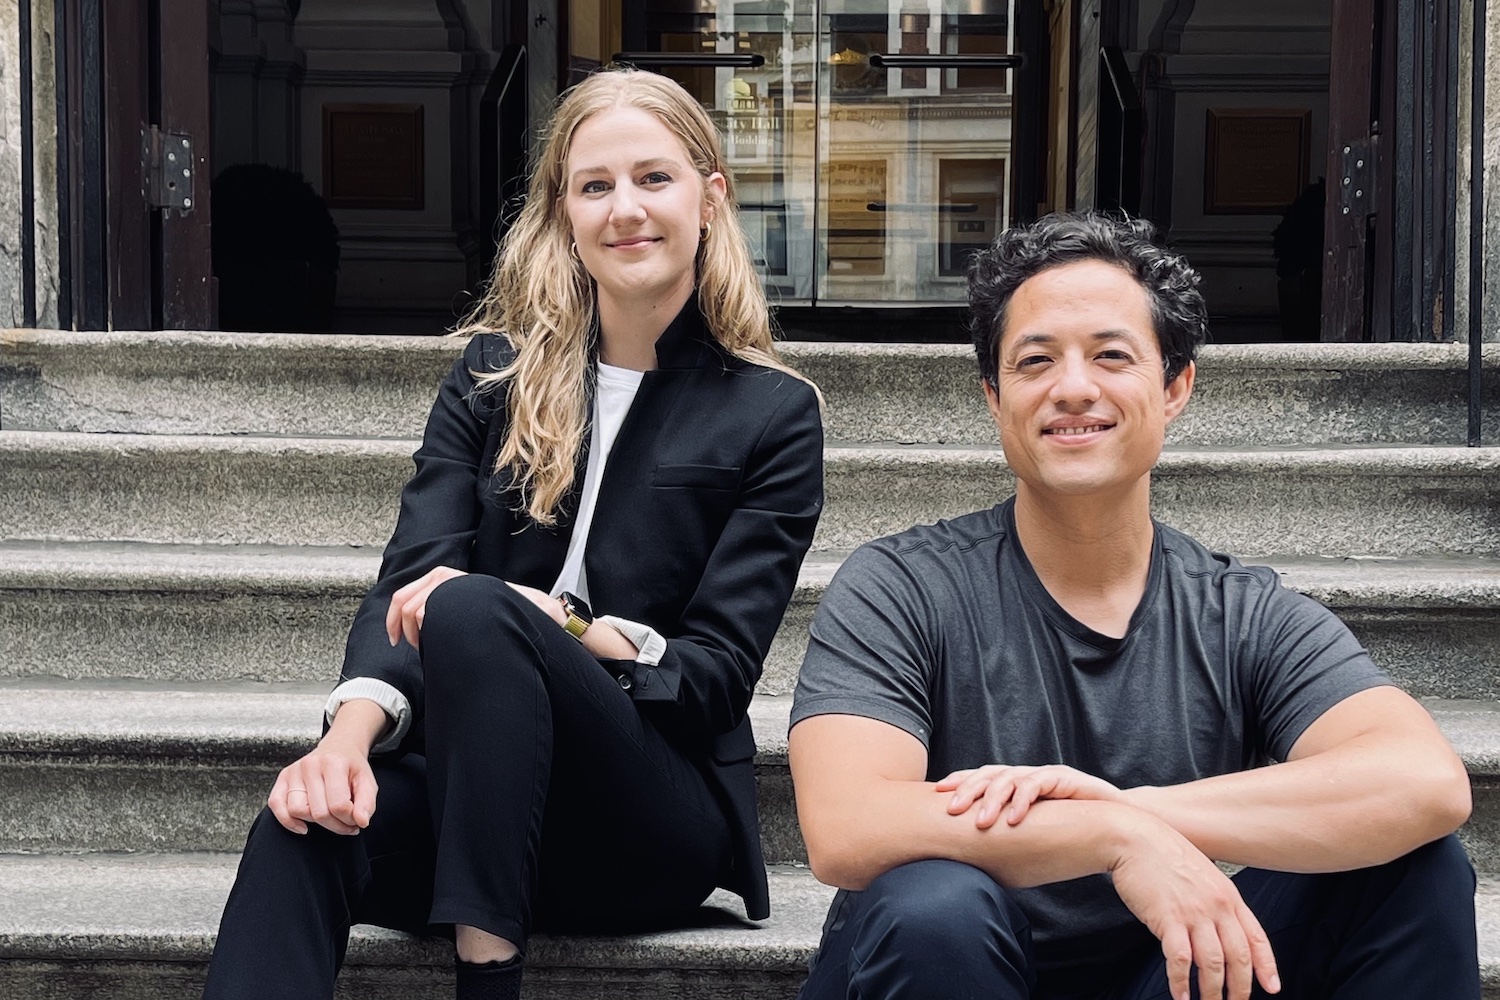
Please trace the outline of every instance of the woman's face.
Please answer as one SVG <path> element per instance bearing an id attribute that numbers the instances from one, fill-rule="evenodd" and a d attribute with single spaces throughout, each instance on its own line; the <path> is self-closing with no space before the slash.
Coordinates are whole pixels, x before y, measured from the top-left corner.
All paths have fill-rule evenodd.
<path id="1" fill-rule="evenodd" d="M 564 167 L 564 207 L 580 259 L 597 284 L 601 308 L 650 308 L 677 295 L 685 299 L 694 282 L 694 264 L 702 227 L 713 218 L 713 203 L 725 196 L 724 176 L 715 172 L 705 181 L 695 170 L 681 141 L 653 114 L 633 106 L 620 106 L 591 115 L 577 127 Z"/>

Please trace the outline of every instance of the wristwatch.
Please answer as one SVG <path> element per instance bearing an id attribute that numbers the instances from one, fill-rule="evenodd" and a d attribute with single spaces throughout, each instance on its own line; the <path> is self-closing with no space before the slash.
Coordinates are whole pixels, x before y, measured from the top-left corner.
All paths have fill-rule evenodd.
<path id="1" fill-rule="evenodd" d="M 583 600 L 577 596 L 568 592 L 563 592 L 558 596 L 567 617 L 562 627 L 577 640 L 581 641 L 584 633 L 594 621 L 594 615 L 589 605 Z"/>

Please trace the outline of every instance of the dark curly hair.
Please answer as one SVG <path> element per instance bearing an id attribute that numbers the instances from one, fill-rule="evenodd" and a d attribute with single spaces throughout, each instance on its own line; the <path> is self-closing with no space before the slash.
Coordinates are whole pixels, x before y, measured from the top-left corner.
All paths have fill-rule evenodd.
<path id="1" fill-rule="evenodd" d="M 1055 213 L 1001 234 L 990 247 L 971 256 L 967 271 L 971 332 L 982 378 L 998 390 L 998 347 L 1010 299 L 1024 281 L 1048 269 L 1077 261 L 1098 260 L 1120 266 L 1133 275 L 1147 292 L 1157 339 L 1163 357 L 1165 382 L 1169 385 L 1194 358 L 1207 333 L 1207 310 L 1199 287 L 1200 276 L 1183 258 L 1159 244 L 1155 227 L 1147 221 L 1089 211 L 1081 213 Z"/>

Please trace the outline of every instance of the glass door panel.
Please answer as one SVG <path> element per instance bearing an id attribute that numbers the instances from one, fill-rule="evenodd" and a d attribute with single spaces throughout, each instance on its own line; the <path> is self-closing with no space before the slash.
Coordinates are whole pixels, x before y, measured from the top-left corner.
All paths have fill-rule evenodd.
<path id="1" fill-rule="evenodd" d="M 818 42 L 824 72 L 819 76 L 819 216 L 814 295 L 817 302 L 866 305 L 960 304 L 965 298 L 964 267 L 969 254 L 989 243 L 1009 218 L 1007 165 L 1010 161 L 1012 48 L 1010 0 L 825 0 L 820 4 Z"/>
<path id="2" fill-rule="evenodd" d="M 632 62 L 676 79 L 708 109 L 723 135 L 725 157 L 734 175 L 740 218 L 772 304 L 810 304 L 813 295 L 816 152 L 817 65 L 814 0 L 648 0 L 641 13 L 647 52 L 630 53 Z"/>
<path id="3" fill-rule="evenodd" d="M 625 15 L 638 19 L 644 51 L 625 54 L 628 61 L 675 78 L 705 105 L 721 130 L 752 252 L 772 304 L 913 305 L 962 303 L 965 296 L 963 274 L 968 255 L 989 243 L 1010 218 L 1009 181 L 1016 164 L 1012 152 L 1013 0 L 649 0 Z"/>

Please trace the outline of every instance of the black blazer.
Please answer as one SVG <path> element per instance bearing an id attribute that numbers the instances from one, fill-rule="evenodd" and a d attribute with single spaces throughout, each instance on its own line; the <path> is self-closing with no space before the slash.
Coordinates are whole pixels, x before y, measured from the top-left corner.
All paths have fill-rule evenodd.
<path id="1" fill-rule="evenodd" d="M 741 894 L 753 919 L 770 913 L 752 771 L 755 742 L 746 713 L 767 652 L 790 598 L 822 507 L 822 428 L 816 397 L 809 385 L 784 373 L 746 363 L 725 351 L 708 333 L 695 301 L 691 301 L 656 342 L 658 369 L 646 373 L 612 449 L 600 489 L 585 560 L 592 610 L 650 625 L 667 639 L 667 651 L 655 668 L 628 661 L 601 660 L 601 668 L 632 680 L 629 690 L 639 708 L 665 735 L 699 759 L 735 831 L 734 867 L 724 887 Z M 577 464 L 575 483 L 554 529 L 543 529 L 518 509 L 509 474 L 492 471 L 508 420 L 503 393 L 475 394 L 473 371 L 498 370 L 514 357 L 508 341 L 493 334 L 474 337 L 439 389 L 376 583 L 356 615 L 346 649 L 343 678 L 376 677 L 400 689 L 412 705 L 412 726 L 395 753 L 424 752 L 424 696 L 419 655 L 408 643 L 390 646 L 383 623 L 392 592 L 436 566 L 444 565 L 549 590 L 566 556 L 587 461 L 588 431 Z"/>

